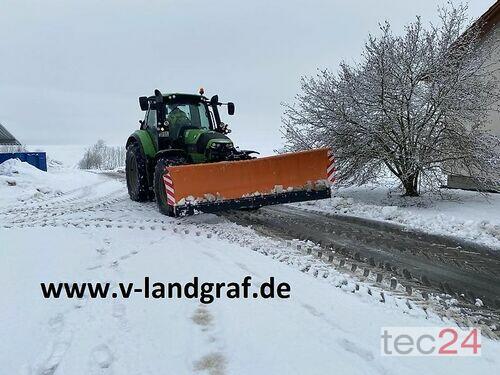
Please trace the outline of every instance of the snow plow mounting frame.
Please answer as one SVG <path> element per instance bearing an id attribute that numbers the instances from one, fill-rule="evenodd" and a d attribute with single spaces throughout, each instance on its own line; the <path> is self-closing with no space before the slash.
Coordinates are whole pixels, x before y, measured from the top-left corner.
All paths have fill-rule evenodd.
<path id="1" fill-rule="evenodd" d="M 270 205 L 290 203 L 331 198 L 331 189 L 328 187 L 323 189 L 306 191 L 296 191 L 273 194 L 267 194 L 259 196 L 244 197 L 238 199 L 226 200 L 211 202 L 202 202 L 195 204 L 188 203 L 184 205 L 178 205 L 174 207 L 175 216 L 194 215 L 197 211 L 205 213 L 214 213 L 227 210 L 246 209 L 254 209 Z"/>

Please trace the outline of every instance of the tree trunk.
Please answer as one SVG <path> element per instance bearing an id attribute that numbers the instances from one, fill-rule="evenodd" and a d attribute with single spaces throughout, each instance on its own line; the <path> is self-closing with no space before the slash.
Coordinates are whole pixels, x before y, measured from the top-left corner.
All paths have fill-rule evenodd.
<path id="1" fill-rule="evenodd" d="M 417 171 L 413 173 L 408 175 L 408 176 L 401 179 L 403 186 L 405 190 L 404 196 L 419 196 L 418 187 L 418 179 L 419 175 Z"/>

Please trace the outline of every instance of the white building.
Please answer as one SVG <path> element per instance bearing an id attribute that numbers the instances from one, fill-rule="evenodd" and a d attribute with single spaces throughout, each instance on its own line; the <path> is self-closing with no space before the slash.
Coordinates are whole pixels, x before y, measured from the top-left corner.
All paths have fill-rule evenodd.
<path id="1" fill-rule="evenodd" d="M 497 0 L 477 21 L 484 24 L 483 31 L 483 38 L 492 37 L 496 44 L 494 52 L 491 57 L 492 69 L 497 79 L 500 80 L 500 0 Z M 452 188 L 477 189 L 478 187 L 474 180 L 468 176 L 457 171 L 457 174 L 449 174 L 447 185 Z M 491 111 L 489 115 L 488 128 L 495 135 L 500 137 L 500 112 L 496 111 Z M 498 171 L 498 182 L 497 186 L 487 187 L 500 192 L 500 171 Z"/>

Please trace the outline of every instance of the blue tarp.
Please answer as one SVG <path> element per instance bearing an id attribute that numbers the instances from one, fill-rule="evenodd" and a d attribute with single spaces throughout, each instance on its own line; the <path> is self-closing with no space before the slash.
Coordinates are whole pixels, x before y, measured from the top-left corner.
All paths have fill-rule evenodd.
<path id="1" fill-rule="evenodd" d="M 46 154 L 45 152 L 18 152 L 14 153 L 0 153 L 0 164 L 7 160 L 12 159 L 18 159 L 24 162 L 26 162 L 43 171 L 47 171 Z"/>

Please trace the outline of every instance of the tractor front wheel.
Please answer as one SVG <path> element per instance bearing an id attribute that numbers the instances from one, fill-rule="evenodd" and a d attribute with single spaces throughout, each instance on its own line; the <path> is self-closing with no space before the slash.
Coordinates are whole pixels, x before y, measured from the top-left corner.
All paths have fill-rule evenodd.
<path id="1" fill-rule="evenodd" d="M 181 157 L 163 157 L 158 159 L 155 167 L 154 178 L 154 189 L 156 201 L 160 212 L 169 216 L 176 216 L 175 210 L 173 204 L 168 203 L 175 203 L 168 196 L 173 197 L 173 193 L 168 191 L 168 183 L 169 177 L 167 176 L 168 172 L 168 167 L 187 164 L 186 158 Z"/>
<path id="2" fill-rule="evenodd" d="M 149 200 L 151 196 L 149 189 L 147 174 L 147 164 L 145 156 L 143 155 L 139 144 L 134 142 L 127 147 L 126 158 L 126 178 L 128 191 L 130 198 L 134 201 L 143 202 Z"/>

